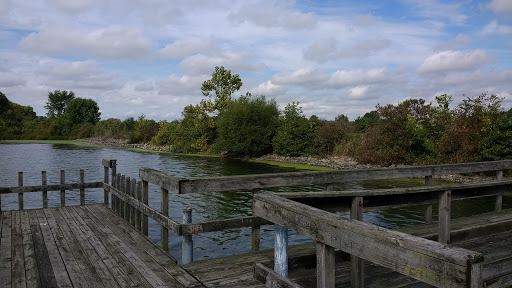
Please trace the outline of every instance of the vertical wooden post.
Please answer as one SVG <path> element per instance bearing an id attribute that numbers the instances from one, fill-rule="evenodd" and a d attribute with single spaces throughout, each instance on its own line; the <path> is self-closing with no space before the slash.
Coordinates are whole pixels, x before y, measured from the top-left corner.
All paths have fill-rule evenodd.
<path id="1" fill-rule="evenodd" d="M 131 181 L 130 177 L 126 177 L 125 180 L 124 185 L 124 189 L 123 191 L 125 195 L 130 195 L 131 193 L 130 188 L 131 190 L 131 184 L 130 186 Z M 124 202 L 124 218 L 128 223 L 130 220 L 130 213 L 131 211 L 130 206 L 128 202 Z"/>
<path id="2" fill-rule="evenodd" d="M 43 190 L 42 193 L 43 208 L 48 208 L 48 201 L 47 190 Z M 42 185 L 47 185 L 47 176 L 46 171 L 42 171 Z"/>
<path id="3" fill-rule="evenodd" d="M 501 195 L 497 195 L 495 201 L 495 210 L 497 211 L 501 211 L 502 209 L 503 197 L 502 193 Z M 498 181 L 503 179 L 503 170 L 498 170 L 500 171 L 496 171 L 496 180 L 498 180 Z"/>
<path id="4" fill-rule="evenodd" d="M 169 214 L 169 192 L 167 189 L 161 188 L 161 213 L 166 216 L 170 215 Z M 169 250 L 169 237 L 168 229 L 161 225 L 161 247 L 164 251 L 168 252 Z"/>
<path id="5" fill-rule="evenodd" d="M 440 193 L 439 200 L 439 221 L 438 242 L 445 244 L 450 244 L 450 235 L 451 201 L 451 191 L 448 190 Z"/>
<path id="6" fill-rule="evenodd" d="M 121 218 L 125 219 L 125 207 L 126 203 L 120 199 L 118 199 L 119 201 L 119 209 Z M 126 177 L 125 175 L 121 175 L 121 184 L 120 189 L 123 194 L 127 193 L 126 192 Z"/>
<path id="7" fill-rule="evenodd" d="M 433 210 L 432 204 L 428 204 L 427 206 L 426 204 L 425 217 L 425 223 L 427 224 L 431 224 L 432 222 L 432 208 Z M 432 175 L 427 175 L 429 176 L 425 176 L 425 186 L 432 186 L 433 184 L 433 179 Z"/>
<path id="8" fill-rule="evenodd" d="M 129 195 L 135 199 L 137 199 L 137 184 L 136 179 L 132 179 L 131 182 L 131 195 Z M 136 218 L 137 210 L 134 208 L 136 207 L 131 206 L 130 218 L 130 222 L 135 228 L 136 224 Z"/>
<path id="9" fill-rule="evenodd" d="M 109 182 L 109 167 L 105 166 L 104 167 L 104 179 L 103 183 L 106 184 L 110 183 Z M 107 190 L 105 188 L 104 190 L 104 200 L 103 204 L 107 207 L 109 206 L 109 194 Z"/>
<path id="10" fill-rule="evenodd" d="M 85 189 L 81 188 L 83 189 L 80 189 L 80 205 L 85 205 Z M 82 168 L 80 171 L 80 182 L 81 184 L 85 183 L 84 171 Z"/>
<path id="11" fill-rule="evenodd" d="M 327 184 L 326 185 L 326 191 L 333 191 L 334 189 L 334 185 L 333 183 L 329 183 Z"/>
<path id="12" fill-rule="evenodd" d="M 193 242 L 192 235 L 184 235 L 182 240 L 182 264 L 187 264 L 193 262 Z M 190 208 L 184 208 L 183 211 L 183 219 L 182 223 L 184 224 L 188 224 L 192 223 L 192 209 Z"/>
<path id="13" fill-rule="evenodd" d="M 149 190 L 149 186 L 148 182 L 143 180 L 142 183 L 142 200 L 144 204 L 148 205 L 149 203 L 148 198 Z M 148 236 L 148 216 L 146 215 L 142 215 L 142 231 L 144 235 Z"/>
<path id="14" fill-rule="evenodd" d="M 137 210 L 135 222 L 137 230 L 141 231 L 142 223 L 142 212 L 138 211 Z M 136 196 L 138 201 L 142 202 L 142 182 L 139 181 L 137 184 L 137 196 Z"/>
<path id="15" fill-rule="evenodd" d="M 288 277 L 288 229 L 276 224 L 274 226 L 275 232 L 274 255 L 274 271 L 280 275 L 284 277 Z"/>
<path id="16" fill-rule="evenodd" d="M 260 232 L 260 225 L 256 226 L 252 226 L 252 243 L 251 248 L 252 246 L 252 251 L 255 252 L 260 251 L 260 241 L 261 237 Z M 254 199 L 254 195 L 261 192 L 261 189 L 257 188 L 252 190 L 252 199 Z"/>
<path id="17" fill-rule="evenodd" d="M 332 247 L 320 242 L 316 242 L 316 258 L 317 268 L 316 266 L 317 274 L 317 287 L 328 288 L 335 288 L 335 249 Z"/>
<path id="18" fill-rule="evenodd" d="M 65 205 L 65 190 L 61 190 L 60 193 L 61 207 L 64 207 Z M 65 170 L 61 170 L 60 173 L 60 184 L 65 184 Z"/>
<path id="19" fill-rule="evenodd" d="M 19 210 L 24 210 L 23 193 L 18 193 Z M 23 186 L 23 172 L 18 172 L 18 185 L 19 187 Z"/>
<path id="20" fill-rule="evenodd" d="M 475 264 L 472 264 L 471 269 L 471 282 L 469 286 L 471 288 L 477 288 L 484 287 L 483 282 L 483 263 L 479 263 Z"/>
<path id="21" fill-rule="evenodd" d="M 112 181 L 112 186 L 118 188 L 120 187 L 116 184 L 118 183 L 116 178 L 117 176 L 117 169 L 116 160 L 110 160 L 111 175 Z M 112 202 L 111 206 L 114 211 L 116 211 L 117 205 L 117 200 L 115 196 L 113 195 L 111 195 L 111 202 Z"/>
<path id="22" fill-rule="evenodd" d="M 364 260 L 357 257 L 351 254 L 351 287 L 364 287 Z M 362 221 L 363 219 L 363 197 L 353 197 L 351 205 L 350 218 L 355 220 Z"/>
<path id="23" fill-rule="evenodd" d="M 119 172 L 116 176 L 116 189 L 120 191 L 122 190 L 122 180 L 121 175 Z M 119 198 L 117 197 L 115 197 L 115 210 L 118 215 L 121 215 L 121 211 L 120 206 L 121 208 L 121 202 Z"/>

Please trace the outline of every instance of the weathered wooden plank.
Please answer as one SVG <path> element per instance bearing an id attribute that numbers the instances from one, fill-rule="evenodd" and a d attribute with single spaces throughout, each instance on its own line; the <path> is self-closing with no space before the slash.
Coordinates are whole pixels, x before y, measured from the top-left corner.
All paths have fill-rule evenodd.
<path id="1" fill-rule="evenodd" d="M 139 211 L 155 220 L 161 225 L 165 227 L 173 232 L 178 235 L 182 235 L 180 225 L 176 222 L 152 208 L 148 205 L 140 202 L 136 199 L 123 193 L 117 189 L 110 186 L 105 186 L 105 188 L 119 199 L 130 204 L 132 206 Z"/>
<path id="2" fill-rule="evenodd" d="M 12 187 L 0 187 L 0 194 L 17 193 L 35 192 L 46 191 L 72 190 L 82 189 L 97 188 L 103 188 L 103 182 L 89 182 L 87 183 L 75 183 L 61 184 L 39 185 L 32 186 Z"/>
<path id="3" fill-rule="evenodd" d="M 68 226 L 73 234 L 73 235 L 83 251 L 83 255 L 87 258 L 83 261 L 88 261 L 94 270 L 93 274 L 97 274 L 102 283 L 105 287 L 123 287 L 115 281 L 117 280 L 108 268 L 104 260 L 106 257 L 103 253 L 100 247 L 94 247 L 93 245 L 97 244 L 88 232 L 89 231 L 83 231 L 79 228 L 84 226 L 84 224 L 75 221 L 67 209 L 63 208 L 59 211 L 63 218 L 57 217 L 57 219 L 64 221 Z M 92 276 L 91 281 L 95 282 L 96 277 Z M 118 280 L 123 284 L 128 282 L 123 282 L 123 278 Z M 96 252 L 100 250 L 100 253 Z M 87 263 L 83 264 L 87 266 Z M 101 288 L 101 285 L 97 286 Z"/>
<path id="4" fill-rule="evenodd" d="M 445 244 L 450 244 L 450 237 L 451 203 L 451 190 L 446 190 L 448 191 L 441 192 L 439 196 L 438 219 L 439 217 L 438 225 L 439 229 L 438 236 L 438 242 Z"/>
<path id="5" fill-rule="evenodd" d="M 157 185 L 163 188 L 180 193 L 198 193 L 244 189 L 267 188 L 272 187 L 302 185 L 338 183 L 348 181 L 370 180 L 415 177 L 423 177 L 429 175 L 437 175 L 500 170 L 512 169 L 512 161 L 508 160 L 498 161 L 442 165 L 432 165 L 394 168 L 383 168 L 352 170 L 318 171 L 283 173 L 276 173 L 260 175 L 248 175 L 193 178 L 184 179 L 173 176 L 148 168 L 140 168 L 139 175 L 143 180 Z"/>
<path id="6" fill-rule="evenodd" d="M 169 192 L 166 188 L 161 188 L 161 212 L 164 216 L 169 217 Z M 167 252 L 169 251 L 169 232 L 167 228 L 163 226 L 160 226 L 161 244 L 162 249 Z"/>
<path id="7" fill-rule="evenodd" d="M 193 262 L 193 240 L 192 235 L 186 235 L 182 237 L 182 264 L 187 264 Z M 184 224 L 188 224 L 192 222 L 192 209 L 188 207 L 184 208 L 183 207 L 182 219 L 182 223 Z"/>
<path id="8" fill-rule="evenodd" d="M 58 285 L 53 269 L 52 265 L 43 234 L 37 215 L 36 210 L 32 210 L 28 212 L 29 216 L 30 226 L 35 251 L 38 270 L 39 280 L 40 278 L 41 287 L 58 287 Z"/>
<path id="9" fill-rule="evenodd" d="M 177 281 L 186 287 L 203 287 L 196 279 L 175 263 L 175 260 L 169 255 L 165 253 L 158 247 L 151 242 L 147 245 L 141 245 L 141 243 L 145 243 L 149 241 L 143 234 L 124 225 L 120 218 L 111 212 L 96 205 L 91 205 L 86 208 L 91 210 L 94 216 L 104 220 L 103 223 L 118 235 L 123 233 L 130 236 L 132 240 L 127 240 L 127 243 L 136 246 L 135 252 L 139 251 L 138 249 L 142 250 L 146 253 L 168 273 Z M 169 282 L 172 284 L 175 282 Z"/>
<path id="10" fill-rule="evenodd" d="M 90 225 L 90 223 L 87 223 L 83 217 L 76 212 L 75 207 L 66 207 L 62 209 L 65 209 L 76 223 L 81 231 L 85 234 L 87 239 L 109 271 L 112 275 L 113 279 L 122 287 L 127 287 L 142 284 L 138 281 L 133 281 L 129 274 L 130 272 L 137 273 L 129 263 L 127 266 L 122 265 L 123 261 L 122 257 L 120 257 L 119 252 L 109 240 L 96 234 Z"/>
<path id="11" fill-rule="evenodd" d="M 11 237 L 12 245 L 12 283 L 12 287 L 26 287 L 25 267 L 24 256 L 23 237 L 21 227 L 20 211 L 14 211 L 12 217 L 12 233 Z"/>
<path id="12" fill-rule="evenodd" d="M 58 287 L 73 287 L 69 274 L 67 273 L 66 266 L 63 260 L 57 245 L 57 239 L 53 235 L 49 224 L 43 211 L 38 209 L 39 210 L 35 210 L 39 223 L 48 254 Z"/>
<path id="13" fill-rule="evenodd" d="M 69 226 L 61 212 L 65 212 L 65 209 L 58 208 L 60 209 L 52 209 L 45 212 L 48 213 L 52 212 L 52 217 L 60 231 L 59 232 L 61 236 L 65 240 L 64 247 L 69 247 L 69 251 L 73 256 L 73 262 L 75 260 L 86 283 L 91 284 L 88 286 L 95 287 L 105 287 L 102 282 L 99 275 L 96 272 L 94 266 L 98 264 L 94 262 L 94 265 L 88 260 L 84 250 L 83 250 L 77 237 L 81 237 L 81 233 L 76 236 L 72 233 L 72 228 Z M 76 222 L 70 221 L 71 224 L 75 224 Z"/>
<path id="14" fill-rule="evenodd" d="M 120 238 L 121 235 L 117 235 L 106 226 L 101 223 L 98 218 L 94 217 L 86 207 L 75 207 L 75 210 L 84 220 L 93 231 L 97 235 L 103 239 L 103 243 L 108 248 L 112 255 L 127 273 L 136 286 L 137 285 L 156 287 L 167 287 L 165 283 L 158 277 L 138 255 L 133 252 L 131 248 L 126 245 L 123 240 L 126 240 Z"/>
<path id="15" fill-rule="evenodd" d="M 183 179 L 178 177 L 172 176 L 156 170 L 148 168 L 139 168 L 139 176 L 141 180 L 154 184 L 160 187 L 168 190 L 174 192 L 179 192 L 180 183 Z"/>
<path id="16" fill-rule="evenodd" d="M 274 243 L 274 270 L 276 273 L 285 277 L 288 277 L 288 228 L 276 224 L 274 227 L 275 240 Z"/>
<path id="17" fill-rule="evenodd" d="M 42 194 L 43 208 L 48 208 L 48 203 L 47 190 L 42 189 Z M 47 184 L 47 178 L 46 171 L 42 171 L 42 186 L 46 186 Z"/>
<path id="18" fill-rule="evenodd" d="M 80 205 L 85 205 L 85 189 L 81 188 L 80 191 Z M 84 171 L 82 168 L 80 171 L 80 183 L 85 183 L 85 178 Z"/>
<path id="19" fill-rule="evenodd" d="M 493 280 L 512 274 L 512 257 L 501 259 L 495 261 L 489 262 L 484 262 L 483 277 L 484 281 L 489 281 Z"/>
<path id="20" fill-rule="evenodd" d="M 457 287 L 463 283 L 470 283 L 467 266 L 482 262 L 484 258 L 481 254 L 464 249 L 448 247 L 439 243 L 393 231 L 358 221 L 338 217 L 331 213 L 310 207 L 270 194 L 255 195 L 254 215 L 287 227 L 316 240 L 356 256 L 394 270 L 403 274 L 433 285 L 443 285 L 447 287 Z"/>
<path id="21" fill-rule="evenodd" d="M 21 229 L 23 237 L 23 246 L 25 267 L 25 271 L 27 287 L 38 287 L 41 285 L 39 277 L 37 262 L 32 236 L 29 217 L 27 211 L 21 211 Z"/>
<path id="22" fill-rule="evenodd" d="M 2 223 L 2 227 L 0 245 L 0 282 L 7 287 L 11 287 L 12 283 L 12 277 L 11 273 L 12 265 L 12 251 L 11 246 L 12 242 L 11 238 L 12 232 L 12 211 L 5 211 L 1 213 Z"/>
<path id="23" fill-rule="evenodd" d="M 265 284 L 265 287 L 280 288 L 299 288 L 303 287 L 294 283 L 287 278 L 282 276 L 260 263 L 255 263 L 254 270 L 254 277 L 260 282 Z M 316 286 L 319 287 L 325 287 L 323 286 Z"/>
<path id="24" fill-rule="evenodd" d="M 181 224 L 181 235 L 187 235 L 198 234 L 208 232 L 223 231 L 223 230 L 257 226 L 271 224 L 271 222 L 267 221 L 258 217 L 249 216 L 245 217 L 218 220 L 205 222 L 188 224 Z"/>
<path id="25" fill-rule="evenodd" d="M 65 202 L 66 200 L 65 195 L 66 191 L 67 190 L 64 189 L 60 190 L 60 204 L 63 208 L 65 206 Z M 61 170 L 60 173 L 60 183 L 61 185 L 65 185 L 65 170 Z"/>
<path id="26" fill-rule="evenodd" d="M 332 247 L 318 241 L 316 247 L 316 261 L 317 265 L 316 269 L 317 281 L 317 287 L 328 288 L 335 288 L 335 249 Z"/>
<path id="27" fill-rule="evenodd" d="M 354 288 L 360 288 L 364 287 L 364 260 L 354 255 L 351 255 L 351 286 Z M 363 197 L 358 196 L 356 197 L 352 197 L 351 205 L 350 218 L 355 220 L 362 221 L 363 219 Z"/>

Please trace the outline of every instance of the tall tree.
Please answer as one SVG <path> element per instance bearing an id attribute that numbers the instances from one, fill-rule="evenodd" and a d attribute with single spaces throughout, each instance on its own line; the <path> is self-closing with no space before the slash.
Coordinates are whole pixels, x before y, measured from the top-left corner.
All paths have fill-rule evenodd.
<path id="1" fill-rule="evenodd" d="M 9 110 L 9 101 L 5 94 L 4 95 L 1 91 L 0 93 L 0 115 L 1 115 Z"/>
<path id="2" fill-rule="evenodd" d="M 65 113 L 68 103 L 75 98 L 74 92 L 70 91 L 69 92 L 65 90 L 61 91 L 60 90 L 56 90 L 52 92 L 49 92 L 48 97 L 48 102 L 46 102 L 45 108 L 48 110 L 47 115 L 49 117 L 59 117 Z"/>
<path id="3" fill-rule="evenodd" d="M 215 112 L 219 112 L 223 110 L 231 99 L 231 94 L 240 89 L 243 84 L 238 74 L 232 75 L 230 70 L 226 70 L 223 66 L 220 67 L 216 66 L 211 79 L 203 82 L 201 89 L 204 96 L 208 97 L 208 100 L 204 99 L 200 102 L 202 107 L 207 112 L 211 113 Z"/>
<path id="4" fill-rule="evenodd" d="M 88 123 L 93 125 L 97 123 L 100 119 L 100 115 L 99 108 L 96 102 L 92 99 L 74 98 L 67 105 L 67 107 L 64 113 L 64 117 L 68 128 L 73 129 L 77 127 L 82 124 Z"/>

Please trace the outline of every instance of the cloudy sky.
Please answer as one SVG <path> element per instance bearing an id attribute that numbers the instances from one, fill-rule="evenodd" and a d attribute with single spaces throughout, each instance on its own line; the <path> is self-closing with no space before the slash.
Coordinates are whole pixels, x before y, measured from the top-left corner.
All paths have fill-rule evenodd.
<path id="1" fill-rule="evenodd" d="M 422 98 L 432 102 L 438 94 L 451 94 L 458 103 L 463 95 L 476 96 L 486 92 L 504 97 L 504 108 L 512 108 L 512 0 L 506 0 L 443 0 L 300 1 L 120 0 L 0 0 L 0 89 L 12 102 L 32 106 L 38 115 L 44 115 L 48 92 L 55 90 L 73 90 L 78 97 L 94 99 L 102 110 L 102 119 L 136 117 L 144 114 L 152 120 L 178 120 L 185 105 L 199 103 L 202 98 L 200 87 L 202 82 L 210 78 L 215 66 L 223 66 L 241 77 L 244 84 L 237 95 L 250 93 L 276 99 L 281 108 L 293 101 L 300 101 L 307 116 L 314 115 L 330 120 L 340 113 L 354 119 L 375 108 L 377 104 L 396 104 L 408 98 Z"/>

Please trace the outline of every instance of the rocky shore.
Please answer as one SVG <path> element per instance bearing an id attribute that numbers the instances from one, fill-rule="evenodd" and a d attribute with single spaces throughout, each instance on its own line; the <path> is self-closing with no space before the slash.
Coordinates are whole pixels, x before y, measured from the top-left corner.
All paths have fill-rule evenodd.
<path id="1" fill-rule="evenodd" d="M 319 157 L 290 157 L 275 155 L 267 155 L 256 159 L 259 160 L 279 162 L 295 164 L 300 164 L 325 167 L 336 169 L 358 169 L 381 168 L 381 166 L 365 164 L 360 164 L 352 158 L 343 156 L 333 156 L 321 158 Z M 166 152 L 170 151 L 170 146 L 153 146 L 148 143 L 140 144 L 130 144 L 127 139 L 97 138 L 87 138 L 83 139 L 77 139 L 76 142 L 82 142 L 104 147 L 133 148 L 154 151 Z M 488 176 L 481 174 L 468 176 L 466 175 L 452 174 L 454 175 L 448 175 L 434 176 L 434 178 L 457 183 L 474 183 L 494 180 L 494 177 Z"/>

